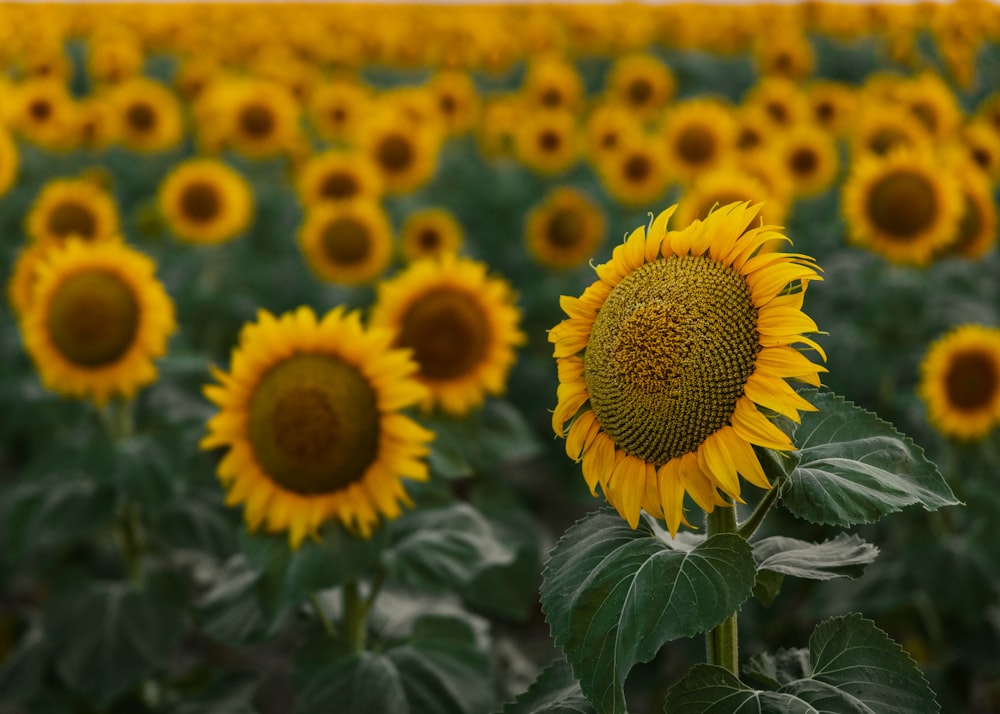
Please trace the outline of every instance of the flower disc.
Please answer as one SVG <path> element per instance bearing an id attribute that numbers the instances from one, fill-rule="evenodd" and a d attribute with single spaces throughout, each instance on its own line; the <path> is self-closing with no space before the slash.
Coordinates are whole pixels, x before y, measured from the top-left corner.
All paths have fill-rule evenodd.
<path id="1" fill-rule="evenodd" d="M 215 244 L 230 240 L 246 229 L 252 217 L 253 197 L 248 183 L 241 175 L 226 164 L 214 159 L 202 158 L 189 160 L 175 167 L 160 186 L 159 195 L 160 206 L 172 230 L 183 241 L 199 244 Z"/>
<path id="2" fill-rule="evenodd" d="M 118 236 L 118 212 L 113 198 L 92 182 L 84 179 L 57 179 L 45 185 L 32 207 L 27 217 L 27 231 L 34 241 L 44 243 L 60 243 L 73 236 L 88 241 L 99 241 Z"/>
<path id="3" fill-rule="evenodd" d="M 318 204 L 309 211 L 299 233 L 299 243 L 312 270 L 322 280 L 350 285 L 364 284 L 374 279 L 384 271 L 390 261 L 392 252 L 392 237 L 388 219 L 375 200 L 360 200 L 356 201 Z"/>

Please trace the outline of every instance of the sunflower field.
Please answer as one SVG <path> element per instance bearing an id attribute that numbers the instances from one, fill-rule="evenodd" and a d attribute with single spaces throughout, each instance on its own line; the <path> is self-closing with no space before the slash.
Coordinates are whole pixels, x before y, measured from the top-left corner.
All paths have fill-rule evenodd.
<path id="1" fill-rule="evenodd" d="M 983 0 L 902 4 L 253 4 L 0 4 L 0 360 L 0 714 L 635 714 L 1000 713 L 1000 295 L 997 198 L 1000 181 L 1000 7 Z"/>

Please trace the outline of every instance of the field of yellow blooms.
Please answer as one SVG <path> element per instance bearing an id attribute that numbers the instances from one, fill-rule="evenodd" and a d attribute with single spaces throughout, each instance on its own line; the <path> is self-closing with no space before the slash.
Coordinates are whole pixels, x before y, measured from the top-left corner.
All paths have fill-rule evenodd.
<path id="1" fill-rule="evenodd" d="M 1000 167 L 1000 7 L 982 0 L 941 3 L 741 5 L 0 4 L 0 466 L 0 714 L 592 714 L 1000 712 L 1000 258 L 997 250 Z"/>

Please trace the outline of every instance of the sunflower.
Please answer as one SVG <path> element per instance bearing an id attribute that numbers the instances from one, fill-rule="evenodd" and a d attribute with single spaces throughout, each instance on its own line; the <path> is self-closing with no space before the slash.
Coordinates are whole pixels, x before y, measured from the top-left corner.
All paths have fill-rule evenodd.
<path id="1" fill-rule="evenodd" d="M 514 145 L 514 131 L 524 113 L 520 97 L 513 94 L 490 95 L 484 102 L 481 120 L 478 125 L 476 134 L 478 147 L 482 155 L 490 159 L 512 154 Z"/>
<path id="2" fill-rule="evenodd" d="M 666 522 L 673 535 L 686 520 L 682 509 L 685 492 L 706 512 L 740 497 L 739 476 L 764 489 L 770 486 L 752 446 L 788 451 L 795 449 L 791 439 L 765 416 L 758 406 L 798 421 L 800 411 L 816 410 L 784 381 L 790 379 L 817 385 L 824 368 L 811 362 L 795 345 L 804 345 L 823 352 L 805 333 L 817 332 L 816 324 L 801 310 L 808 281 L 820 279 L 811 258 L 778 252 L 756 255 L 763 243 L 783 236 L 757 221 L 758 207 L 732 203 L 679 231 L 665 230 L 674 208 L 661 212 L 647 229 L 639 227 L 614 252 L 610 261 L 596 268 L 598 279 L 577 298 L 562 296 L 561 305 L 569 316 L 549 332 L 560 380 L 552 422 L 555 433 L 565 437 L 568 456 L 583 463 L 583 476 L 594 495 L 599 484 L 606 498 L 635 529 L 642 509 Z"/>
<path id="3" fill-rule="evenodd" d="M 392 256 L 392 234 L 388 218 L 378 203 L 370 199 L 357 199 L 353 201 L 317 204 L 308 211 L 298 233 L 299 245 L 311 269 L 320 280 L 349 285 L 366 284 L 374 280 L 387 268 Z"/>
<path id="4" fill-rule="evenodd" d="M 293 144 L 299 133 L 299 106 L 290 92 L 279 83 L 261 79 L 254 79 L 229 84 L 223 91 L 225 140 L 238 152 L 250 158 L 266 158 L 282 153 Z"/>
<path id="5" fill-rule="evenodd" d="M 650 119 L 672 99 L 676 90 L 676 81 L 668 66 L 651 54 L 637 53 L 624 56 L 617 60 L 611 68 L 606 80 L 605 93 L 610 101 L 623 106 L 641 120 Z"/>
<path id="6" fill-rule="evenodd" d="M 155 262 L 118 241 L 91 243 L 71 239 L 63 245 L 49 248 L 34 270 L 34 284 L 21 321 L 25 346 L 37 366 L 43 383 L 54 391 L 78 398 L 90 398 L 99 405 L 105 405 L 112 396 L 131 399 L 139 388 L 155 381 L 157 375 L 154 360 L 166 352 L 167 340 L 176 327 L 173 304 L 161 283 L 155 278 Z"/>
<path id="7" fill-rule="evenodd" d="M 764 223 L 774 226 L 781 225 L 784 221 L 787 208 L 784 201 L 771 194 L 767 186 L 755 176 L 736 166 L 724 166 L 700 175 L 686 188 L 679 201 L 671 223 L 680 226 L 686 226 L 697 220 L 705 220 L 716 207 L 736 203 L 748 202 L 754 204 L 761 204 L 761 212 L 760 216 Z"/>
<path id="8" fill-rule="evenodd" d="M 122 82 L 109 91 L 108 99 L 115 108 L 120 132 L 119 138 L 124 145 L 134 151 L 147 153 L 164 151 L 175 147 L 181 140 L 183 133 L 183 119 L 179 100 L 167 87 L 153 80 L 141 77 Z"/>
<path id="9" fill-rule="evenodd" d="M 773 122 L 762 107 L 754 105 L 741 107 L 735 112 L 736 132 L 735 145 L 739 152 L 758 152 L 764 150 L 773 140 L 777 134 Z"/>
<path id="10" fill-rule="evenodd" d="M 117 237 L 119 220 L 117 207 L 112 197 L 92 181 L 81 179 L 55 179 L 44 186 L 26 216 L 26 231 L 33 241 L 44 243 L 61 242 L 74 235 L 88 242 L 98 242 Z"/>
<path id="11" fill-rule="evenodd" d="M 661 133 L 671 176 L 675 176 L 683 182 L 689 181 L 700 172 L 716 167 L 731 157 L 735 147 L 737 126 L 733 111 L 729 106 L 713 99 L 697 98 L 675 104 L 665 118 L 661 127 Z"/>
<path id="12" fill-rule="evenodd" d="M 529 66 L 522 85 L 521 94 L 525 104 L 536 109 L 551 110 L 559 109 L 576 110 L 580 105 L 585 95 L 583 83 L 579 73 L 571 62 L 556 55 L 550 54 L 534 60 Z"/>
<path id="13" fill-rule="evenodd" d="M 75 114 L 75 132 L 77 145 L 93 151 L 105 150 L 111 145 L 121 140 L 121 123 L 122 119 L 111 104 L 101 96 L 92 96 L 77 103 Z"/>
<path id="14" fill-rule="evenodd" d="M 873 156 L 863 157 L 856 162 L 842 189 L 842 210 L 848 224 L 849 237 L 853 242 L 883 255 L 891 261 L 925 266 L 935 254 L 955 238 L 963 208 L 960 185 L 954 175 L 940 170 L 935 154 L 929 151 L 917 152 L 897 150 L 884 157 Z"/>
<path id="15" fill-rule="evenodd" d="M 772 29 L 760 37 L 754 45 L 754 57 L 759 75 L 767 77 L 775 76 L 791 80 L 799 80 L 812 73 L 815 62 L 813 48 L 809 40 L 799 27 L 784 25 Z"/>
<path id="16" fill-rule="evenodd" d="M 358 198 L 379 198 L 382 192 L 382 174 L 370 156 L 354 150 L 332 149 L 310 157 L 305 163 L 299 173 L 297 180 L 297 187 L 301 202 L 308 207 L 322 202 L 352 200 Z"/>
<path id="17" fill-rule="evenodd" d="M 578 162 L 581 151 L 581 137 L 576 114 L 566 109 L 532 111 L 521 117 L 521 121 L 514 127 L 513 134 L 515 155 L 522 164 L 541 174 L 551 176 L 567 171 Z"/>
<path id="18" fill-rule="evenodd" d="M 598 165 L 607 155 L 617 151 L 626 142 L 637 139 L 643 134 L 641 124 L 628 108 L 620 104 L 604 103 L 594 108 L 587 116 L 584 128 L 584 134 L 588 155 Z"/>
<path id="19" fill-rule="evenodd" d="M 961 130 L 959 143 L 975 164 L 989 176 L 991 181 L 995 183 L 1000 180 L 1000 135 L 991 126 L 981 119 L 977 119 L 967 123 Z"/>
<path id="20" fill-rule="evenodd" d="M 358 140 L 361 149 L 378 168 L 385 192 L 391 194 L 408 193 L 421 187 L 431 179 L 436 171 L 439 146 L 439 139 L 435 128 L 427 124 L 412 120 L 400 111 L 387 110 L 370 117 L 365 123 Z"/>
<path id="21" fill-rule="evenodd" d="M 446 133 L 451 136 L 462 134 L 473 128 L 477 121 L 480 108 L 480 101 L 473 78 L 466 72 L 455 70 L 446 70 L 435 75 L 430 84 L 429 88 L 435 99 Z"/>
<path id="22" fill-rule="evenodd" d="M 419 366 L 418 378 L 430 391 L 421 402 L 424 411 L 436 406 L 452 416 L 462 416 L 481 405 L 487 394 L 503 394 L 508 373 L 516 358 L 515 348 L 526 340 L 519 328 L 520 313 L 513 303 L 513 291 L 503 279 L 488 276 L 485 264 L 446 253 L 438 260 L 418 260 L 392 279 L 379 284 L 377 299 L 370 316 L 371 326 L 391 328 L 395 335 L 394 346 L 410 349 Z"/>
<path id="23" fill-rule="evenodd" d="M 26 81 L 12 89 L 12 108 L 5 110 L 10 112 L 8 120 L 13 129 L 26 140 L 44 147 L 54 149 L 65 149 L 70 145 L 71 131 L 74 113 L 74 102 L 65 84 L 59 80 L 45 78 Z"/>
<path id="24" fill-rule="evenodd" d="M 606 238 L 606 220 L 598 204 L 582 192 L 568 187 L 559 187 L 549 193 L 542 202 L 530 210 L 526 218 L 525 235 L 528 250 L 541 265 L 556 269 L 569 269 L 577 267 L 593 257 Z"/>
<path id="25" fill-rule="evenodd" d="M 20 249 L 15 260 L 7 286 L 8 301 L 15 315 L 19 319 L 24 315 L 32 301 L 38 266 L 43 262 L 47 251 L 51 250 L 57 244 L 47 243 L 29 243 Z"/>
<path id="26" fill-rule="evenodd" d="M 400 504 L 413 505 L 403 486 L 403 479 L 423 481 L 429 477 L 424 458 L 433 435 L 402 412 L 425 396 L 426 390 L 412 378 L 417 367 L 405 351 L 391 348 L 392 335 L 386 330 L 363 328 L 358 313 L 336 308 L 318 320 L 310 308 L 302 307 L 277 318 L 261 309 L 256 322 L 244 326 L 228 372 L 213 371 L 219 385 L 207 385 L 203 392 L 221 410 L 209 420 L 201 449 L 228 448 L 218 467 L 218 476 L 227 491 L 227 505 L 245 504 L 244 514 L 249 530 L 288 531 L 290 547 L 297 550 L 306 536 L 314 536 L 325 521 L 337 519 L 353 533 L 369 539 L 381 516 L 391 520 L 401 514 Z"/>
<path id="27" fill-rule="evenodd" d="M 964 120 L 963 112 L 953 91 L 941 77 L 932 73 L 924 73 L 917 77 L 900 83 L 894 91 L 894 98 L 921 123 L 932 138 L 940 141 L 951 136 Z"/>
<path id="28" fill-rule="evenodd" d="M 845 83 L 829 80 L 812 82 L 808 86 L 806 91 L 810 110 L 810 117 L 813 122 L 835 135 L 840 136 L 846 134 L 851 125 L 859 104 L 857 94 L 851 86 Z"/>
<path id="29" fill-rule="evenodd" d="M 143 65 L 145 59 L 141 43 L 134 37 L 120 29 L 103 31 L 88 38 L 87 47 L 87 69 L 90 77 L 96 84 L 115 84 L 124 80 L 133 78 L 141 74 Z"/>
<path id="30" fill-rule="evenodd" d="M 760 107 L 775 127 L 788 127 L 808 120 L 809 112 L 809 103 L 806 95 L 795 81 L 781 76 L 768 76 L 761 79 L 745 96 L 743 106 Z"/>
<path id="31" fill-rule="evenodd" d="M 5 127 L 0 124 L 0 196 L 6 194 L 14 185 L 17 179 L 20 163 L 19 153 L 15 142 Z"/>
<path id="32" fill-rule="evenodd" d="M 930 422 L 945 435 L 964 440 L 981 439 L 1000 423 L 1000 329 L 975 324 L 957 326 L 931 344 L 920 365 L 920 380 L 918 392 L 926 406 Z"/>
<path id="33" fill-rule="evenodd" d="M 782 165 L 790 177 L 795 195 L 801 197 L 813 196 L 829 188 L 837 177 L 839 166 L 839 158 L 838 149 L 834 139 L 827 131 L 815 125 L 805 123 L 793 126 L 784 131 L 771 150 L 779 156 Z"/>
<path id="34" fill-rule="evenodd" d="M 995 246 L 998 223 L 997 207 L 993 197 L 993 190 L 991 182 L 985 173 L 969 158 L 959 158 L 951 173 L 958 178 L 962 193 L 963 209 L 956 233 L 952 241 L 943 247 L 943 253 L 957 255 L 969 259 L 976 260 L 986 255 Z"/>
<path id="35" fill-rule="evenodd" d="M 884 155 L 897 148 L 905 148 L 916 149 L 930 144 L 930 137 L 921 122 L 896 103 L 872 101 L 863 103 L 847 138 L 852 156 L 857 157 L 870 153 Z"/>
<path id="36" fill-rule="evenodd" d="M 597 169 L 604 188 L 615 200 L 627 206 L 641 206 L 659 200 L 666 191 L 668 183 L 668 167 L 662 154 L 656 150 L 656 144 L 637 134 L 629 137 L 617 151 L 609 153 L 600 158 Z"/>
<path id="37" fill-rule="evenodd" d="M 424 258 L 436 258 L 446 253 L 457 253 L 463 242 L 463 227 L 448 209 L 431 207 L 419 209 L 408 215 L 402 226 L 400 239 L 403 256 L 408 263 Z"/>
<path id="38" fill-rule="evenodd" d="M 246 230 L 251 220 L 254 200 L 251 188 L 243 176 L 223 162 L 209 158 L 194 158 L 177 165 L 163 181 L 159 190 L 160 208 L 174 234 L 183 241 L 198 244 L 214 244 L 227 241 Z"/>

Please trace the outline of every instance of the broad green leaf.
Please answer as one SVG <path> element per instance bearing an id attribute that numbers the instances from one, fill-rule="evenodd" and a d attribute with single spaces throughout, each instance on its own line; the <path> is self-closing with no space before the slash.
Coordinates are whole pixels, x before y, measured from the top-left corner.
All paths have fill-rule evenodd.
<path id="1" fill-rule="evenodd" d="M 726 669 L 713 665 L 697 664 L 669 691 L 664 707 L 665 714 L 822 714 L 819 710 L 791 695 L 776 692 L 755 690 L 748 687 Z"/>
<path id="2" fill-rule="evenodd" d="M 411 511 L 389 524 L 391 544 L 384 553 L 383 563 L 392 576 L 402 582 L 425 588 L 447 588 L 469 584 L 478 573 L 491 567 L 508 565 L 514 562 L 516 553 L 502 533 L 475 508 L 467 503 L 457 503 L 440 508 L 428 508 Z"/>
<path id="3" fill-rule="evenodd" d="M 265 619 L 256 595 L 256 585 L 261 573 L 249 567 L 244 555 L 238 555 L 225 562 L 214 575 L 214 585 L 201 596 L 196 604 L 196 615 L 206 635 L 218 641 L 233 645 L 243 644 L 262 631 Z"/>
<path id="4" fill-rule="evenodd" d="M 845 526 L 876 521 L 883 516 L 912 505 L 919 505 L 929 512 L 945 506 L 960 504 L 935 465 L 926 458 L 922 449 L 888 423 L 832 393 L 803 390 L 802 395 L 820 410 L 813 413 L 805 413 L 795 435 L 800 461 L 781 491 L 781 501 L 794 515 L 817 524 Z"/>
<path id="5" fill-rule="evenodd" d="M 237 551 L 237 532 L 241 527 L 234 511 L 223 506 L 221 492 L 198 492 L 190 495 L 182 495 L 173 499 L 149 520 L 149 528 L 154 537 L 162 544 L 174 549 L 185 549 L 209 553 L 218 557 L 226 557 Z"/>
<path id="6" fill-rule="evenodd" d="M 838 577 L 856 578 L 863 574 L 864 567 L 874 561 L 878 554 L 878 548 L 855 535 L 840 534 L 833 539 L 817 544 L 782 536 L 769 537 L 754 543 L 753 550 L 759 569 L 807 579 L 826 580 Z"/>
<path id="7" fill-rule="evenodd" d="M 736 534 L 721 534 L 710 537 L 689 550 L 679 550 L 658 537 L 644 520 L 634 532 L 615 512 L 605 509 L 587 516 L 569 529 L 553 550 L 544 574 L 540 600 L 556 644 L 562 647 L 580 681 L 582 689 L 599 712 L 625 712 L 624 683 L 633 665 L 650 660 L 667 641 L 694 635 L 714 627 L 734 613 L 751 594 L 757 570 L 750 545 Z"/>
<path id="8" fill-rule="evenodd" d="M 184 591 L 170 576 L 148 575 L 142 586 L 128 582 L 64 582 L 53 590 L 53 598 L 45 605 L 44 620 L 46 637 L 58 671 L 71 689 L 103 706 L 137 685 L 145 676 L 165 665 L 168 656 L 185 633 Z"/>
<path id="9" fill-rule="evenodd" d="M 500 714 L 594 714 L 594 708 L 583 694 L 568 662 L 560 657 L 542 670 L 527 691 L 505 706 Z"/>
<path id="10" fill-rule="evenodd" d="M 766 607 L 768 607 L 772 604 L 779 594 L 784 580 L 784 575 L 778 572 L 762 569 L 758 569 L 753 590 L 753 595 L 756 600 Z"/>
<path id="11" fill-rule="evenodd" d="M 376 652 L 351 653 L 328 638 L 303 649 L 296 661 L 296 689 L 299 695 L 298 710 L 301 714 L 370 714 L 374 711 L 383 714 L 480 714 L 495 705 L 489 656 L 479 648 L 474 634 L 465 622 L 451 618 L 427 615 L 417 621 L 409 638 L 395 646 Z"/>
<path id="12" fill-rule="evenodd" d="M 146 515 L 156 513 L 170 502 L 174 489 L 171 467 L 163 446 L 156 440 L 141 434 L 117 442 L 114 447 L 112 474 L 116 486 L 127 498 L 130 503 L 138 504 Z"/>
<path id="13" fill-rule="evenodd" d="M 783 685 L 809 676 L 811 669 L 809 657 L 809 650 L 805 648 L 794 648 L 792 649 L 780 649 L 776 654 L 763 653 L 753 657 L 744 665 L 743 670 L 744 675 L 776 690 Z"/>

